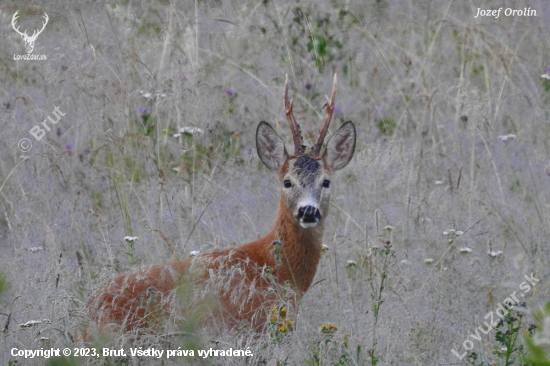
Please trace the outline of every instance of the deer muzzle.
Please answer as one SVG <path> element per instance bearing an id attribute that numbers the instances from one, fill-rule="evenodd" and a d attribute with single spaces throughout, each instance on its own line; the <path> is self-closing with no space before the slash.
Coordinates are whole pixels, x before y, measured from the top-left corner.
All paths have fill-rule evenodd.
<path id="1" fill-rule="evenodd" d="M 321 219 L 321 215 L 320 211 L 316 207 L 310 205 L 299 207 L 298 213 L 296 217 L 302 227 L 306 228 L 310 228 L 316 226 Z"/>

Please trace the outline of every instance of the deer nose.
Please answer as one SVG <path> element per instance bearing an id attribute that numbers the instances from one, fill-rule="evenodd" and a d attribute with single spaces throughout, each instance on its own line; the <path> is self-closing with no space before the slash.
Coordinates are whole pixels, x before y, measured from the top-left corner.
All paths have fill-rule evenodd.
<path id="1" fill-rule="evenodd" d="M 310 205 L 307 206 L 299 207 L 299 211 L 297 216 L 298 220 L 299 220 L 304 223 L 316 223 L 320 221 L 321 217 L 320 211 L 315 207 Z"/>

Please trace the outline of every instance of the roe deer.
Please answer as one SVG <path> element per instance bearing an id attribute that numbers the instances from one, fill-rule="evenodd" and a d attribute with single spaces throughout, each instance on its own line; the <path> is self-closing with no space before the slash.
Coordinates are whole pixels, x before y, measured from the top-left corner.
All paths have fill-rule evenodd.
<path id="1" fill-rule="evenodd" d="M 335 74 L 331 99 L 327 97 L 325 118 L 319 135 L 310 152 L 306 153 L 299 126 L 293 116 L 293 102 L 288 100 L 288 76 L 285 81 L 284 94 L 285 113 L 290 126 L 294 142 L 294 155 L 289 155 L 281 138 L 267 122 L 259 122 L 256 133 L 257 154 L 267 168 L 277 171 L 282 189 L 273 228 L 266 236 L 242 246 L 210 252 L 197 257 L 161 265 L 132 274 L 119 276 L 108 285 L 95 292 L 86 305 L 91 320 L 99 324 L 100 328 L 113 328 L 125 332 L 135 332 L 160 325 L 159 320 L 176 312 L 187 319 L 193 318 L 191 306 L 200 307 L 207 302 L 178 305 L 178 290 L 185 292 L 192 286 L 197 296 L 209 289 L 210 297 L 215 299 L 215 306 L 201 312 L 207 318 L 200 321 L 214 320 L 232 328 L 247 326 L 261 333 L 279 300 L 284 297 L 291 307 L 296 307 L 298 301 L 311 285 L 321 256 L 324 225 L 329 208 L 330 176 L 334 171 L 344 168 L 353 156 L 356 138 L 355 126 L 351 121 L 344 123 L 334 134 L 327 144 L 323 155 L 320 151 L 331 120 L 334 104 L 337 80 Z"/>

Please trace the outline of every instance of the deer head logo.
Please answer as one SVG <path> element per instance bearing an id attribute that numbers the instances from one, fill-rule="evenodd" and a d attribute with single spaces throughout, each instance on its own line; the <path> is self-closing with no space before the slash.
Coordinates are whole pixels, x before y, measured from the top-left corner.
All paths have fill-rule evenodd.
<path id="1" fill-rule="evenodd" d="M 27 35 L 27 29 L 23 32 L 19 31 L 19 27 L 16 27 L 16 21 L 18 17 L 18 11 L 12 16 L 12 26 L 15 31 L 20 34 L 23 39 L 25 43 L 26 52 L 29 54 L 32 53 L 37 37 L 39 36 L 46 26 L 49 20 L 48 16 L 45 12 L 43 16 L 45 20 L 43 23 L 42 29 L 38 30 L 34 30 L 33 34 L 31 36 Z"/>

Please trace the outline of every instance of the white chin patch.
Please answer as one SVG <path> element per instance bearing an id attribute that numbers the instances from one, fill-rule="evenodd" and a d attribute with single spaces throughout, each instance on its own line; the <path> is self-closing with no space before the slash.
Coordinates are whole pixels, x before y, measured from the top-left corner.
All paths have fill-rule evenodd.
<path id="1" fill-rule="evenodd" d="M 300 226 L 302 226 L 304 228 L 309 229 L 307 228 L 312 228 L 316 226 L 317 226 L 318 222 L 308 223 L 300 221 Z"/>

